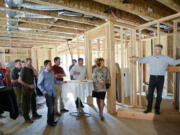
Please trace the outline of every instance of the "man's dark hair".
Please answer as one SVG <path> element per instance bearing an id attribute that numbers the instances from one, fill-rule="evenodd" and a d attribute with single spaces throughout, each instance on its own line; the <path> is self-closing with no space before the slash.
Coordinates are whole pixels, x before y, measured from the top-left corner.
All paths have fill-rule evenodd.
<path id="1" fill-rule="evenodd" d="M 161 47 L 159 48 L 163 49 L 163 46 L 160 44 L 156 44 L 155 47 Z"/>
<path id="2" fill-rule="evenodd" d="M 44 63 L 45 68 L 48 64 L 48 63 L 52 62 L 49 60 L 45 60 Z"/>
<path id="3" fill-rule="evenodd" d="M 16 59 L 14 62 L 17 63 L 22 61 L 20 59 Z"/>
<path id="4" fill-rule="evenodd" d="M 77 62 L 77 60 L 75 59 L 73 59 L 72 62 Z"/>
<path id="5" fill-rule="evenodd" d="M 55 57 L 54 59 L 54 63 L 61 58 L 59 57 Z"/>
<path id="6" fill-rule="evenodd" d="M 26 63 L 31 60 L 33 59 L 29 58 L 26 58 L 25 61 Z"/>
<path id="7" fill-rule="evenodd" d="M 82 60 L 83 62 L 83 58 L 78 58 L 78 62 Z"/>

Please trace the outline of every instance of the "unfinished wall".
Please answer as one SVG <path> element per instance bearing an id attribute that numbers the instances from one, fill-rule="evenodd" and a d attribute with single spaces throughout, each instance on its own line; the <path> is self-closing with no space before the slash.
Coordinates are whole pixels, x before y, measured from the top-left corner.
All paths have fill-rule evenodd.
<path id="1" fill-rule="evenodd" d="M 51 54 L 51 52 L 52 54 L 51 49 L 47 48 L 32 48 L 32 52 L 31 50 L 32 58 L 31 56 L 33 64 L 33 65 L 38 71 L 44 67 L 44 60 L 52 60 Z"/>
<path id="2" fill-rule="evenodd" d="M 17 59 L 23 60 L 28 57 L 31 57 L 31 49 L 29 48 L 14 48 L 4 47 L 2 48 L 1 46 L 0 50 L 1 54 L 0 55 L 0 60 L 3 66 L 5 66 L 5 63 L 11 62 L 15 62 L 13 61 Z"/>

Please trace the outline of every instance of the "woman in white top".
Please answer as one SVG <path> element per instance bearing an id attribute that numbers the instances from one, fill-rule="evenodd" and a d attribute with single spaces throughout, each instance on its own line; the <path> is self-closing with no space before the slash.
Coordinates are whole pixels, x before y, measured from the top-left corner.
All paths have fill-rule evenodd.
<path id="1" fill-rule="evenodd" d="M 97 98 L 97 102 L 99 110 L 99 114 L 102 121 L 104 120 L 103 113 L 104 105 L 104 101 L 107 89 L 109 89 L 105 86 L 108 84 L 109 84 L 110 80 L 110 74 L 108 68 L 104 66 L 104 59 L 102 58 L 97 59 L 96 63 L 97 67 L 93 70 L 93 78 L 94 86 L 93 97 L 96 97 Z"/>

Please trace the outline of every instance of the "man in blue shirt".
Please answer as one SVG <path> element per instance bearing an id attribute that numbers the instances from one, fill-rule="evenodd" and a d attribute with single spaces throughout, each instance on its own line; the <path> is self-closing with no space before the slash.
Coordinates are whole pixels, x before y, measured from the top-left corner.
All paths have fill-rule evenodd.
<path id="1" fill-rule="evenodd" d="M 51 62 L 50 60 L 46 60 L 44 61 L 44 65 L 45 69 L 40 73 L 38 80 L 38 86 L 41 91 L 45 96 L 46 100 L 46 104 L 48 108 L 47 121 L 48 125 L 53 126 L 54 126 L 58 123 L 55 121 L 54 120 L 54 102 L 56 94 L 55 89 L 55 84 L 62 84 L 65 82 L 61 81 L 57 81 L 53 72 L 52 70 L 51 72 L 52 66 Z"/>
<path id="2" fill-rule="evenodd" d="M 148 63 L 150 67 L 150 75 L 148 91 L 148 103 L 147 108 L 144 112 L 144 113 L 148 113 L 152 111 L 153 100 L 153 96 L 154 94 L 155 88 L 157 89 L 157 93 L 155 107 L 155 114 L 160 115 L 160 106 L 162 99 L 163 88 L 164 84 L 164 80 L 166 72 L 168 65 L 176 65 L 180 64 L 180 59 L 173 59 L 167 56 L 161 54 L 162 52 L 163 46 L 160 44 L 156 44 L 154 48 L 154 55 L 152 56 L 147 57 L 143 58 L 139 58 L 135 56 L 133 56 L 134 60 L 136 60 L 141 63 Z"/>

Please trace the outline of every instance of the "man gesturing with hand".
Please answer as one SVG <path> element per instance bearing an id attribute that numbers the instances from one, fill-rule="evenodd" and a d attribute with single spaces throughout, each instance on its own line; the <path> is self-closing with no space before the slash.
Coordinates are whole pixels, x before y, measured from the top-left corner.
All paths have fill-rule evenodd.
<path id="1" fill-rule="evenodd" d="M 155 106 L 155 114 L 160 114 L 160 104 L 162 100 L 162 95 L 164 83 L 164 79 L 168 65 L 175 65 L 180 64 L 180 59 L 176 60 L 169 57 L 161 54 L 163 47 L 161 44 L 156 44 L 154 50 L 154 55 L 152 56 L 147 57 L 143 58 L 139 58 L 135 56 L 132 56 L 131 58 L 132 60 L 136 60 L 141 63 L 148 63 L 150 67 L 150 75 L 148 91 L 148 103 L 147 108 L 144 112 L 144 113 L 148 113 L 152 111 L 153 96 L 155 88 L 157 89 L 157 94 Z"/>

